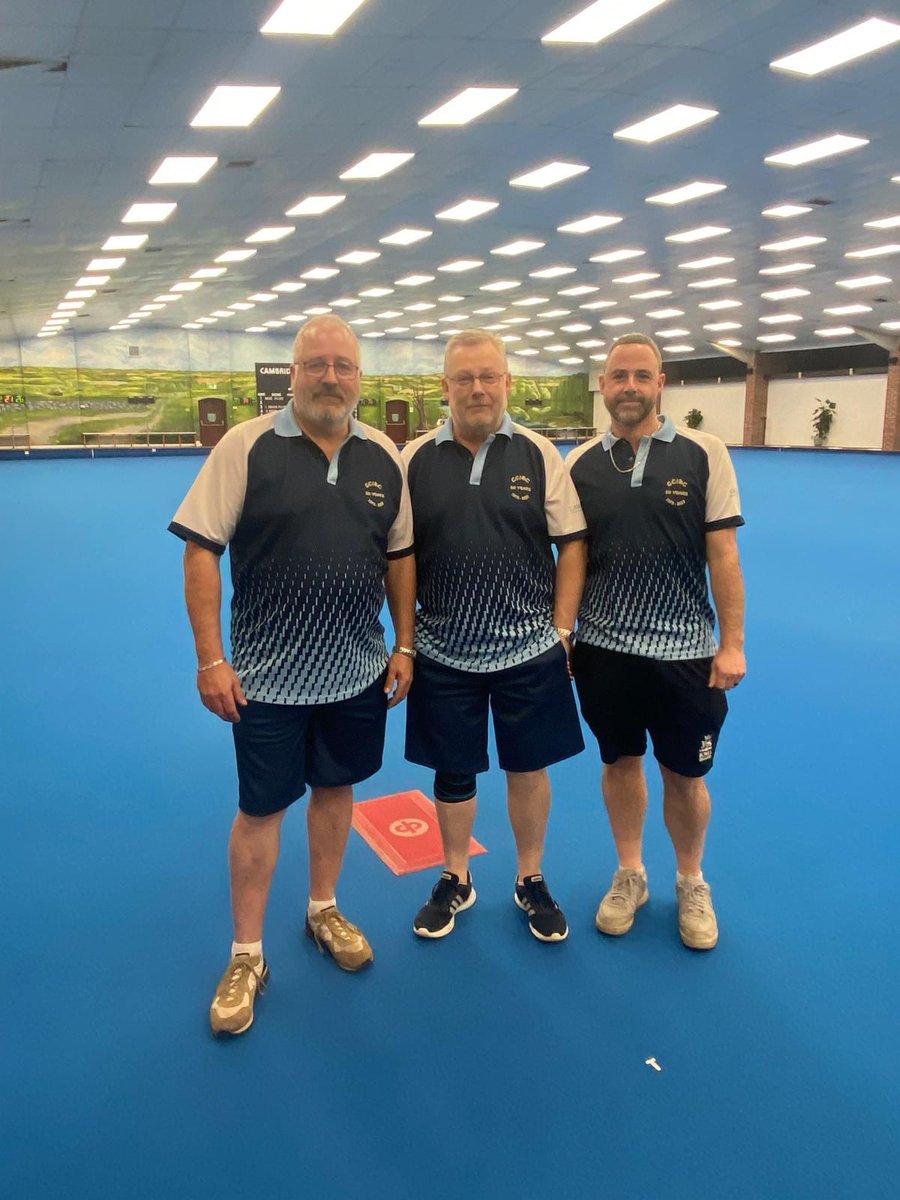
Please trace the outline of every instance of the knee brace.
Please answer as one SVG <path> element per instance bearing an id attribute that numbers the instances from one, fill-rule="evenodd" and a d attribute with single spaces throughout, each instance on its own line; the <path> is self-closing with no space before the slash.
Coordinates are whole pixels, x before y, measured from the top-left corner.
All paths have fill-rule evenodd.
<path id="1" fill-rule="evenodd" d="M 437 771 L 435 775 L 434 784 L 434 794 L 436 799 L 445 803 L 460 803 L 472 799 L 476 794 L 476 774 L 463 774 Z"/>

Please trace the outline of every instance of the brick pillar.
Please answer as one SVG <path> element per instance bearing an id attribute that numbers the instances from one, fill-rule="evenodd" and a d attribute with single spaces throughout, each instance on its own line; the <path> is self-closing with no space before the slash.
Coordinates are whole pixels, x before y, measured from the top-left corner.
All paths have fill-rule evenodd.
<path id="1" fill-rule="evenodd" d="M 890 353 L 886 386 L 884 423 L 882 449 L 895 451 L 900 450 L 900 355 L 895 351 Z"/>
<path id="2" fill-rule="evenodd" d="M 743 445 L 748 446 L 761 446 L 765 444 L 765 437 L 767 413 L 768 386 L 769 380 L 765 372 L 764 357 L 761 353 L 755 352 L 749 365 L 746 380 Z"/>

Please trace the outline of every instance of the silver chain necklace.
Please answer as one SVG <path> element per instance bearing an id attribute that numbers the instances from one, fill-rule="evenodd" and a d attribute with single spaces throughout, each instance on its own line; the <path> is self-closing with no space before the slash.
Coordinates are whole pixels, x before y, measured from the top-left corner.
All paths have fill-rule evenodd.
<path id="1" fill-rule="evenodd" d="M 636 462 L 636 455 L 630 467 L 626 468 L 621 468 L 616 462 L 614 454 L 614 447 L 616 443 L 614 443 L 609 450 L 611 462 L 617 472 L 621 474 L 628 474 L 633 472 Z"/>

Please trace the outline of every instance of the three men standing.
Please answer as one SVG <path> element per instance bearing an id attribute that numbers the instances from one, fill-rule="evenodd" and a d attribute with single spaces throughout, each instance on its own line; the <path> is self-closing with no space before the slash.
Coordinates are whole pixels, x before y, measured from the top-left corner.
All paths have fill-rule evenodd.
<path id="1" fill-rule="evenodd" d="M 641 841 L 648 800 L 642 761 L 649 731 L 663 779 L 665 820 L 676 854 L 680 937 L 687 946 L 705 951 L 717 945 L 718 929 L 709 886 L 702 876 L 702 858 L 711 802 L 703 778 L 710 769 L 727 708 L 725 693 L 744 678 L 744 592 L 735 531 L 743 523 L 734 471 L 724 443 L 711 435 L 679 428 L 656 414 L 664 382 L 659 349 L 649 336 L 631 333 L 612 343 L 600 385 L 611 420 L 611 430 L 571 452 L 566 464 L 580 498 L 589 530 L 590 551 L 573 665 L 583 716 L 598 740 L 603 764 L 602 789 L 620 864 L 597 912 L 596 927 L 610 935 L 626 934 L 649 895 Z M 707 567 L 720 631 L 717 648 L 706 580 Z"/>

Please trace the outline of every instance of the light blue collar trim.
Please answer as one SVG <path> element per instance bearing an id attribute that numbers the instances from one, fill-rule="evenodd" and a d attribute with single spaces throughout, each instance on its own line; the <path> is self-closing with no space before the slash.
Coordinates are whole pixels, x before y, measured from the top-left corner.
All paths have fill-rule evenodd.
<path id="1" fill-rule="evenodd" d="M 288 402 L 276 415 L 273 428 L 276 434 L 283 437 L 290 437 L 305 436 L 296 421 L 292 403 Z M 363 440 L 368 440 L 368 435 L 364 426 L 351 416 L 350 421 L 350 436 L 354 436 Z"/>
<path id="2" fill-rule="evenodd" d="M 651 443 L 654 440 L 670 443 L 674 440 L 676 433 L 675 425 L 669 417 L 664 417 L 661 421 L 657 430 L 651 435 L 642 437 L 640 441 L 631 475 L 630 487 L 639 489 L 642 485 L 646 466 L 649 455 Z M 603 436 L 601 442 L 603 449 L 612 455 L 612 449 L 618 442 L 627 439 L 616 437 L 610 428 Z"/>
<path id="3" fill-rule="evenodd" d="M 434 443 L 439 444 L 454 440 L 452 418 L 448 417 L 444 424 L 437 431 Z M 504 413 L 503 421 L 495 434 L 490 435 L 490 439 L 486 439 L 486 443 L 498 435 L 503 435 L 510 439 L 514 436 L 514 425 L 508 411 Z"/>

